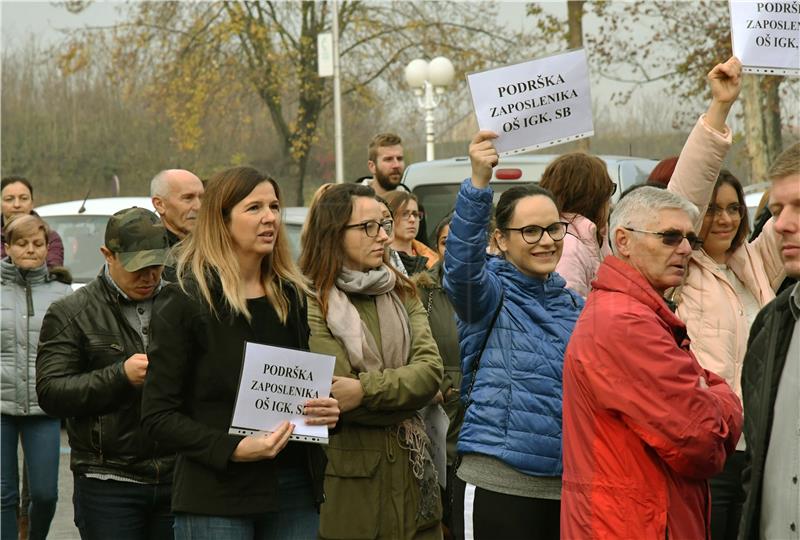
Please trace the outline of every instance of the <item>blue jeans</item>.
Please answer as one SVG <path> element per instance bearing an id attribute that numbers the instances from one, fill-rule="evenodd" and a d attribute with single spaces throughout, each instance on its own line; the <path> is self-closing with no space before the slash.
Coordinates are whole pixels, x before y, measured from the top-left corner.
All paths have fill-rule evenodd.
<path id="1" fill-rule="evenodd" d="M 307 540 L 317 538 L 319 526 L 319 515 L 316 509 L 310 480 L 303 469 L 283 468 L 278 471 L 278 509 L 255 516 L 210 516 L 181 513 L 175 514 L 175 540 Z"/>
<path id="2" fill-rule="evenodd" d="M 76 526 L 79 530 L 82 540 L 103 540 L 112 538 L 116 540 L 173 540 L 173 517 L 171 513 L 171 486 L 167 484 L 142 484 L 113 480 L 102 480 L 75 474 L 73 500 Z"/>
<path id="3" fill-rule="evenodd" d="M 29 538 L 34 540 L 45 539 L 55 512 L 58 495 L 58 473 L 60 442 L 60 420 L 45 416 L 16 416 L 1 414 L 0 419 L 0 491 L 1 507 L 0 530 L 2 540 L 17 540 L 18 533 L 16 517 L 19 500 L 18 442 L 21 436 L 26 467 L 28 474 L 30 495 L 29 518 Z"/>

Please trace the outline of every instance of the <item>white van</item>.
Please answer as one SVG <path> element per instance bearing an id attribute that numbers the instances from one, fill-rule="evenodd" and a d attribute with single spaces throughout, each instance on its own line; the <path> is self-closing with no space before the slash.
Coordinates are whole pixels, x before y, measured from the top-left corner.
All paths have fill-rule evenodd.
<path id="1" fill-rule="evenodd" d="M 443 217 L 453 210 L 457 193 L 463 180 L 471 175 L 471 168 L 468 156 L 447 159 L 414 163 L 407 167 L 401 182 L 417 196 L 425 210 L 425 219 L 428 234 L 432 233 L 433 229 Z M 547 165 L 558 156 L 552 154 L 503 156 L 494 171 L 491 183 L 496 203 L 501 193 L 513 186 L 523 184 L 538 183 Z M 624 156 L 600 155 L 607 165 L 610 177 L 619 185 L 613 199 L 615 203 L 622 191 L 635 184 L 645 182 L 649 174 L 658 162 L 651 159 Z"/>
<path id="2" fill-rule="evenodd" d="M 73 289 L 80 288 L 97 276 L 104 263 L 100 248 L 104 241 L 106 226 L 110 217 L 118 211 L 136 206 L 155 212 L 152 202 L 150 197 L 111 197 L 55 203 L 36 207 L 35 211 L 61 236 L 64 246 L 64 266 L 70 270 L 73 278 Z M 300 234 L 308 209 L 300 207 L 283 208 L 284 222 L 288 235 L 291 252 L 296 260 L 299 255 L 300 245 Z"/>
<path id="3" fill-rule="evenodd" d="M 35 211 L 61 236 L 64 247 L 64 266 L 70 270 L 73 278 L 73 289 L 80 288 L 97 276 L 104 263 L 100 248 L 104 241 L 106 226 L 110 217 L 118 211 L 136 206 L 155 212 L 151 199 L 147 197 L 110 197 L 62 202 L 35 207 Z"/>

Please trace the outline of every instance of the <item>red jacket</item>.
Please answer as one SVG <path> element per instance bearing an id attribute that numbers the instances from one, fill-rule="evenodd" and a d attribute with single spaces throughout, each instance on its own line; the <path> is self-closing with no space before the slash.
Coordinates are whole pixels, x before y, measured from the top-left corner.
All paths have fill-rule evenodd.
<path id="1" fill-rule="evenodd" d="M 563 539 L 614 538 L 663 540 L 668 537 L 675 540 L 708 538 L 710 496 L 706 479 L 719 473 L 740 436 L 743 421 L 740 401 L 722 378 L 701 368 L 690 351 L 686 327 L 670 310 L 662 298 L 634 268 L 611 255 L 604 260 L 566 351 L 563 380 L 563 459 L 561 533 Z"/>

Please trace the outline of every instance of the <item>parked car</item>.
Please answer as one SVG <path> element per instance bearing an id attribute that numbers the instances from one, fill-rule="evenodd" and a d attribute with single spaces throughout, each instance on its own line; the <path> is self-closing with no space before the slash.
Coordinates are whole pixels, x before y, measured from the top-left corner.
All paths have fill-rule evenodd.
<path id="1" fill-rule="evenodd" d="M 150 197 L 113 197 L 71 201 L 40 206 L 34 210 L 62 237 L 64 248 L 64 264 L 72 273 L 74 290 L 81 287 L 97 276 L 104 263 L 100 248 L 103 244 L 105 229 L 110 216 L 121 210 L 135 206 L 155 211 Z"/>
<path id="2" fill-rule="evenodd" d="M 761 183 L 745 186 L 743 190 L 745 195 L 745 202 L 747 207 L 748 217 L 751 229 L 757 216 L 756 215 L 759 204 L 765 192 L 771 186 L 771 182 L 763 182 Z"/>
<path id="3" fill-rule="evenodd" d="M 74 289 L 81 287 L 96 277 L 105 262 L 99 248 L 103 245 L 105 229 L 110 216 L 121 210 L 135 206 L 155 211 L 150 197 L 114 197 L 72 201 L 39 206 L 35 211 L 54 229 L 58 232 L 64 242 L 64 265 L 72 272 Z M 290 207 L 283 210 L 284 220 L 292 253 L 295 259 L 299 256 L 300 244 L 300 233 L 309 209 L 301 207 Z"/>
<path id="4" fill-rule="evenodd" d="M 472 173 L 468 156 L 447 159 L 415 163 L 408 166 L 401 182 L 416 195 L 425 209 L 428 232 L 448 213 L 453 209 L 460 183 Z M 546 167 L 557 155 L 549 154 L 502 157 L 490 183 L 494 191 L 495 204 L 502 192 L 516 185 L 534 183 L 538 183 Z M 607 155 L 599 155 L 607 164 L 610 177 L 619 185 L 612 201 L 616 202 L 620 193 L 632 185 L 645 181 L 657 162 L 656 160 L 634 157 Z"/>

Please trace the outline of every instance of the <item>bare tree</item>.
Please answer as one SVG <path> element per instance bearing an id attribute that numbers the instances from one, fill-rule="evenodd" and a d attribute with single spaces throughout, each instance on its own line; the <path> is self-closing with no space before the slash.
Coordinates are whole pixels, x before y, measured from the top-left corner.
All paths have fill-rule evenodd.
<path id="1" fill-rule="evenodd" d="M 317 35 L 330 29 L 331 19 L 328 1 L 304 2 L 249 1 L 245 2 L 136 2 L 126 6 L 126 21 L 110 28 L 83 30 L 73 35 L 64 64 L 67 69 L 81 68 L 71 60 L 90 56 L 85 50 L 100 46 L 109 47 L 115 59 L 113 76 L 129 85 L 142 85 L 151 99 L 165 102 L 173 128 L 173 139 L 186 151 L 196 150 L 199 140 L 206 135 L 202 122 L 211 110 L 228 100 L 255 93 L 268 109 L 272 128 L 283 153 L 282 168 L 290 180 L 287 191 L 290 204 L 301 204 L 310 151 L 318 136 L 319 115 L 332 99 L 328 80 L 317 77 Z M 445 2 L 364 2 L 356 0 L 341 2 L 339 16 L 344 94 L 366 94 L 375 82 L 392 81 L 403 62 L 415 55 L 448 54 L 463 71 L 475 70 L 518 45 L 518 40 L 495 33 L 495 4 L 461 4 Z M 392 106 L 384 100 L 380 106 Z"/>

